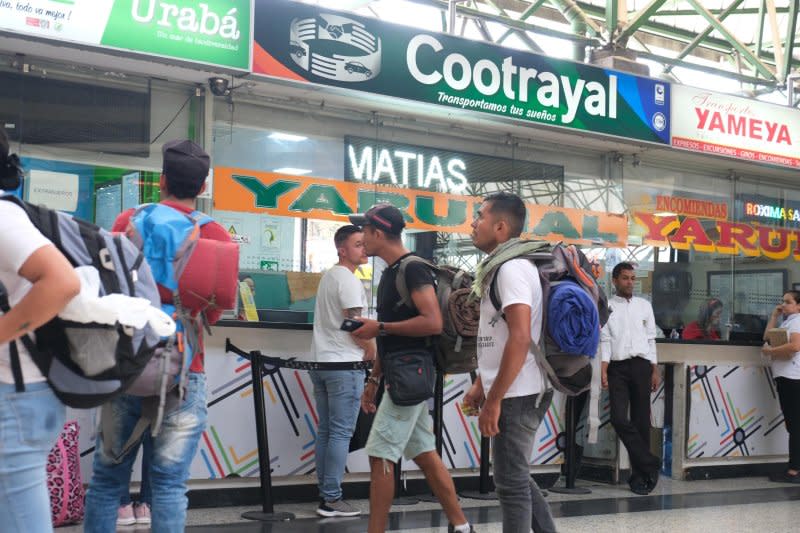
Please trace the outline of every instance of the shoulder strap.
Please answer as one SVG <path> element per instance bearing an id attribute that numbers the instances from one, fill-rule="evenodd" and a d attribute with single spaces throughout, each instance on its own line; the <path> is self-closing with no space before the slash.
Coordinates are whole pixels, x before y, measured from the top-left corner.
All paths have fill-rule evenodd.
<path id="1" fill-rule="evenodd" d="M 24 382 L 21 369 L 21 364 L 16 340 L 9 342 L 10 364 L 15 384 L 15 388 L 16 392 L 25 392 Z M 10 308 L 7 290 L 4 285 L 0 282 L 0 310 L 2 310 L 4 314 L 9 312 Z"/>
<path id="2" fill-rule="evenodd" d="M 502 311 L 502 303 L 497 292 L 497 281 L 500 271 L 500 270 L 505 263 L 501 263 L 495 270 L 492 276 L 489 288 L 489 297 L 492 304 L 495 309 L 496 313 L 491 322 L 494 323 L 501 318 L 505 321 L 505 315 Z"/>
<path id="3" fill-rule="evenodd" d="M 400 261 L 396 278 L 396 287 L 397 291 L 400 296 L 400 300 L 395 304 L 395 308 L 405 305 L 411 309 L 416 309 L 409 291 L 406 278 L 406 272 L 407 266 L 411 263 L 421 263 L 428 266 L 435 272 L 438 268 L 432 263 L 425 259 L 415 255 L 408 255 Z"/>
<path id="4" fill-rule="evenodd" d="M 16 196 L 11 194 L 7 193 L 0 195 L 0 199 L 12 202 L 19 207 L 24 210 L 34 227 L 56 246 L 60 248 L 60 237 L 58 233 L 58 221 L 56 212 L 46 207 L 28 203 Z"/>
<path id="5" fill-rule="evenodd" d="M 17 340 L 9 342 L 10 364 L 15 385 L 16 392 L 24 392 L 25 388 L 23 375 L 21 369 L 21 363 L 19 355 Z M 40 369 L 42 369 L 41 362 L 41 355 L 29 335 L 25 334 L 18 339 L 27 349 L 31 357 Z M 10 312 L 10 307 L 8 297 L 8 293 L 6 288 L 0 281 L 0 309 L 4 314 Z M 46 375 L 46 372 L 41 372 Z"/>
<path id="6" fill-rule="evenodd" d="M 200 228 L 214 221 L 213 218 L 206 214 L 199 211 L 195 210 L 190 215 L 193 219 L 198 225 Z"/>

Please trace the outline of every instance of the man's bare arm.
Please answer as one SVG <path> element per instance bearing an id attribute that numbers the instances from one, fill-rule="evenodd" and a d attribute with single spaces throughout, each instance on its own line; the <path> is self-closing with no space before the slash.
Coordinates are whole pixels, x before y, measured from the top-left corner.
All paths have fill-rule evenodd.
<path id="1" fill-rule="evenodd" d="M 364 360 L 374 360 L 376 355 L 377 350 L 376 341 L 373 339 L 365 340 L 351 335 L 351 337 L 354 341 L 364 352 Z M 354 319 L 360 317 L 363 312 L 363 307 L 355 307 L 342 310 L 345 318 Z"/>

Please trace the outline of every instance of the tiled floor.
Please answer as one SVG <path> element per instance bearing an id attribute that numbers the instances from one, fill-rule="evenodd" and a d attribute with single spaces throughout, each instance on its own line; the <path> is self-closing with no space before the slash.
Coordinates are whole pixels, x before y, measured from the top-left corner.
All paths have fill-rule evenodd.
<path id="1" fill-rule="evenodd" d="M 743 478 L 727 480 L 680 482 L 664 478 L 651 496 L 635 496 L 623 487 L 584 482 L 578 484 L 591 488 L 592 494 L 579 496 L 550 493 L 548 498 L 560 532 L 578 533 L 625 532 L 630 531 L 652 533 L 664 532 L 731 533 L 744 532 L 775 533 L 800 531 L 800 486 L 774 484 L 760 478 Z M 323 533 L 362 533 L 367 530 L 365 518 L 318 520 L 314 513 L 314 504 L 279 505 L 276 510 L 295 513 L 296 519 L 290 522 L 266 523 L 248 521 L 241 518 L 241 513 L 258 509 L 236 507 L 190 510 L 188 533 L 240 532 L 245 533 L 290 533 L 294 532 Z M 393 508 L 389 530 L 419 533 L 442 533 L 446 531 L 447 521 L 436 504 L 421 503 L 411 506 Z M 479 533 L 501 533 L 500 512 L 497 502 L 464 499 L 463 504 L 467 515 Z M 79 533 L 81 527 L 59 528 L 58 533 Z M 368 501 L 351 502 L 363 511 L 368 513 Z M 128 532 L 145 532 L 146 528 L 126 527 L 118 530 Z"/>

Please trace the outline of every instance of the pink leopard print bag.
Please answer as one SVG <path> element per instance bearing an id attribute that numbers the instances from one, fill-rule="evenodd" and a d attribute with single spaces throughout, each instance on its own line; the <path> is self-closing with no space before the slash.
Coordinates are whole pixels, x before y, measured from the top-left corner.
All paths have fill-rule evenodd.
<path id="1" fill-rule="evenodd" d="M 54 527 L 77 523 L 82 521 L 84 516 L 84 499 L 85 493 L 80 470 L 79 437 L 79 425 L 75 420 L 67 422 L 55 445 L 48 455 L 47 468 L 47 483 L 50 497 L 52 521 Z"/>

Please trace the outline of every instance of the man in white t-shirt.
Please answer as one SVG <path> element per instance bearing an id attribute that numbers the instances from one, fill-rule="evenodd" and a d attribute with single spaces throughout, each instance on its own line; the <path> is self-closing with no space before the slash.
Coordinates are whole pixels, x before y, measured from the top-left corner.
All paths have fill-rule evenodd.
<path id="1" fill-rule="evenodd" d="M 374 341 L 359 340 L 340 328 L 344 320 L 362 316 L 368 308 L 364 286 L 354 273 L 357 267 L 367 262 L 362 229 L 352 224 L 339 228 L 333 238 L 340 261 L 326 272 L 321 280 L 316 299 L 311 352 L 316 362 L 352 362 L 374 359 L 376 350 Z M 321 502 L 316 513 L 324 517 L 357 516 L 361 512 L 342 499 L 341 484 L 349 451 L 349 445 L 356 423 L 365 376 L 362 370 L 318 370 L 310 372 L 319 418 L 315 451 L 318 483 Z"/>
<path id="2" fill-rule="evenodd" d="M 478 358 L 479 376 L 464 398 L 465 407 L 475 410 L 480 409 L 479 428 L 483 435 L 493 437 L 492 458 L 495 485 L 503 516 L 503 533 L 548 533 L 556 531 L 551 512 L 540 490 L 529 474 L 536 430 L 551 402 L 552 394 L 538 368 L 532 348 L 533 343 L 538 343 L 542 328 L 542 292 L 537 269 L 531 261 L 519 258 L 509 260 L 500 266 L 496 275 L 496 288 L 503 315 L 500 319 L 488 295 L 482 298 L 478 337 Z M 508 193 L 495 193 L 485 198 L 474 220 L 472 237 L 474 245 L 483 252 L 491 253 L 501 244 L 520 236 L 526 217 L 526 206 L 518 196 Z"/>
<path id="3" fill-rule="evenodd" d="M 12 357 L 10 342 L 33 331 L 53 318 L 80 290 L 80 282 L 73 268 L 57 248 L 36 229 L 23 209 L 9 201 L 0 200 L 0 279 L 11 310 L 7 314 L 0 313 L 0 462 L 3 466 L 0 475 L 0 507 L 3 511 L 2 532 L 52 532 L 50 505 L 46 483 L 46 462 L 48 454 L 62 429 L 65 417 L 65 408 L 55 395 L 24 347 L 18 344 L 17 358 Z M 4 130 L 0 129 L 0 195 L 5 190 L 14 190 L 19 186 L 21 173 L 16 156 L 9 155 L 9 145 Z"/>

